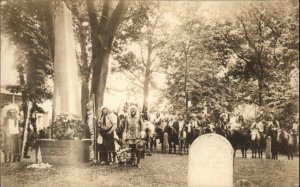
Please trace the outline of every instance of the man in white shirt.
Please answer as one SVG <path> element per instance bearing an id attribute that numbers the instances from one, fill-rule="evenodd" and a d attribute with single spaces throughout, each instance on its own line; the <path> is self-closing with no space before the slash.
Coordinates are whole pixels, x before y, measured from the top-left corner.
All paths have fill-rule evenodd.
<path id="1" fill-rule="evenodd" d="M 256 129 L 257 129 L 261 136 L 264 137 L 264 133 L 265 127 L 264 123 L 257 118 L 256 121 L 257 122 L 254 122 L 251 126 L 251 130 Z"/>

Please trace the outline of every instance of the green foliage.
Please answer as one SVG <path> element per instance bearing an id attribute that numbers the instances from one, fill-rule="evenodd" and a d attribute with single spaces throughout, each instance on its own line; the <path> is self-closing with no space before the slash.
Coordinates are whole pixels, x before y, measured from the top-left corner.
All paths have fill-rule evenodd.
<path id="1" fill-rule="evenodd" d="M 167 44 L 160 54 L 160 58 L 162 62 L 162 66 L 165 70 L 167 74 L 167 83 L 168 87 L 165 92 L 165 96 L 173 106 L 174 110 L 184 112 L 186 107 L 186 101 L 191 102 L 191 106 L 188 108 L 188 112 L 198 113 L 203 111 L 204 107 L 208 107 L 212 113 L 219 111 L 219 114 L 223 109 L 228 110 L 232 110 L 230 103 L 231 101 L 228 79 L 227 81 L 217 74 L 225 67 L 220 63 L 214 62 L 205 45 L 205 40 L 209 35 L 208 29 L 210 26 L 206 24 L 201 16 L 197 15 L 193 9 L 188 9 L 185 15 L 181 19 L 182 21 L 174 33 L 169 39 Z"/>
<path id="2" fill-rule="evenodd" d="M 10 85 L 6 88 L 12 92 L 21 92 L 28 96 L 31 101 L 39 103 L 45 100 L 52 98 L 52 91 L 47 81 L 53 76 L 53 55 L 50 49 L 50 45 L 48 41 L 48 31 L 45 30 L 45 24 L 49 24 L 45 19 L 44 10 L 41 2 L 35 1 L 19 1 L 15 0 L 13 1 L 9 1 L 5 4 L 1 5 L 2 26 L 1 30 L 3 34 L 9 38 L 13 45 L 17 47 L 16 57 L 18 57 L 17 64 L 17 69 L 19 73 L 19 81 L 17 85 Z"/>
<path id="3" fill-rule="evenodd" d="M 79 140 L 83 138 L 84 136 L 84 124 L 80 118 L 76 116 L 68 114 L 60 114 L 62 115 L 58 115 L 52 125 L 52 136 L 54 139 L 63 140 Z"/>
<path id="4" fill-rule="evenodd" d="M 212 57 L 217 61 L 225 65 L 228 69 L 227 76 L 232 78 L 231 84 L 234 88 L 233 92 L 236 97 L 236 103 L 255 103 L 261 105 L 261 116 L 263 118 L 271 113 L 275 114 L 275 117 L 284 123 L 288 123 L 298 111 L 297 109 L 298 97 L 298 92 L 295 92 L 290 83 L 292 78 L 292 72 L 299 68 L 298 62 L 299 56 L 299 9 L 286 2 L 278 2 L 271 3 L 261 2 L 242 9 L 238 15 L 232 19 L 216 23 L 211 30 L 211 37 L 208 37 L 205 43 L 208 50 L 212 51 Z M 262 98 L 260 102 L 259 97 Z"/>

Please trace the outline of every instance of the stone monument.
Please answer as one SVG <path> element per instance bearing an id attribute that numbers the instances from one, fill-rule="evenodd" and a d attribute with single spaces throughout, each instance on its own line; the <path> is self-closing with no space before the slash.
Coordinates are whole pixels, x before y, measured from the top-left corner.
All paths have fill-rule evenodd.
<path id="1" fill-rule="evenodd" d="M 271 141 L 272 141 L 270 136 L 268 136 L 266 142 L 266 151 L 265 158 L 267 159 L 271 159 Z"/>
<path id="2" fill-rule="evenodd" d="M 166 133 L 164 133 L 163 146 L 163 153 L 168 153 L 169 149 L 168 134 Z"/>
<path id="3" fill-rule="evenodd" d="M 217 134 L 206 134 L 197 138 L 192 144 L 190 148 L 189 154 L 188 169 L 188 187 L 205 187 L 212 186 L 233 187 L 233 153 L 234 151 L 231 145 L 227 139 Z"/>
<path id="4" fill-rule="evenodd" d="M 62 1 L 58 6 L 55 18 L 55 48 L 54 71 L 54 79 L 53 110 L 53 114 L 54 120 L 57 115 L 64 113 L 76 115 L 81 117 L 80 87 L 80 83 L 79 79 L 78 68 L 76 57 L 75 44 L 73 29 L 72 20 L 72 16 L 71 12 Z"/>

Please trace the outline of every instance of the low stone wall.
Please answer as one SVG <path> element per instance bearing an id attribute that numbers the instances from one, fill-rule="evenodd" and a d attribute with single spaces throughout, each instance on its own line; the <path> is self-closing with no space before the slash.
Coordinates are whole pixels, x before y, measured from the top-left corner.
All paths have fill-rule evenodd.
<path id="1" fill-rule="evenodd" d="M 66 165 L 84 163 L 88 162 L 89 158 L 89 146 L 92 142 L 88 139 L 82 140 L 64 140 L 44 139 L 38 139 L 37 142 L 41 152 L 42 160 L 43 163 L 47 163 L 55 165 Z"/>

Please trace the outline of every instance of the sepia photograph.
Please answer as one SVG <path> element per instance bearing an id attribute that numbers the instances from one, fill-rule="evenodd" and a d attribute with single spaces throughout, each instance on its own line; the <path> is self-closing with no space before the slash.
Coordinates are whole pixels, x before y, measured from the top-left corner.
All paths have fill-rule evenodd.
<path id="1" fill-rule="evenodd" d="M 192 187 L 299 187 L 299 0 L 0 0 L 1 70 L 0 89 L 0 187 Z"/>

